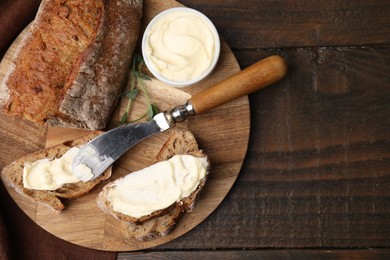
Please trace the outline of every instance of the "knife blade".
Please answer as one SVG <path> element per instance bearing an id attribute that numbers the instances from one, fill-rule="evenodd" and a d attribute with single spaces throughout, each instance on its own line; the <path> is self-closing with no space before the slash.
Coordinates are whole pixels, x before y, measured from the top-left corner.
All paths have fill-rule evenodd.
<path id="1" fill-rule="evenodd" d="M 111 130 L 98 136 L 85 145 L 80 148 L 73 161 L 72 165 L 72 169 L 75 175 L 83 181 L 93 180 L 104 172 L 109 166 L 134 145 L 148 137 L 174 127 L 176 122 L 184 121 L 188 116 L 202 113 L 239 97 L 247 95 L 272 84 L 283 78 L 287 72 L 287 63 L 282 57 L 275 55 L 261 60 L 238 73 L 202 92 L 191 97 L 185 105 L 178 106 L 171 110 L 157 114 L 151 121 L 145 123 L 126 125 Z"/>
<path id="2" fill-rule="evenodd" d="M 85 181 L 93 180 L 100 175 L 115 161 L 128 150 L 136 144 L 146 138 L 153 135 L 166 130 L 173 126 L 173 121 L 167 118 L 164 113 L 158 113 L 151 121 L 144 123 L 126 125 L 115 128 L 93 139 L 87 144 L 81 147 L 73 160 L 72 169 L 75 174 L 80 180 Z M 85 175 L 84 165 L 90 169 L 94 177 L 90 178 L 88 169 Z"/>

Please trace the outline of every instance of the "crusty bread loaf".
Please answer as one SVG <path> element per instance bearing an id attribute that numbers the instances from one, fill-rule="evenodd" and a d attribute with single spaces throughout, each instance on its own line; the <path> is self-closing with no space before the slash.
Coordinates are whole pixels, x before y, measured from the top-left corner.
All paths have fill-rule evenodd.
<path id="1" fill-rule="evenodd" d="M 43 0 L 38 11 L 36 18 L 19 46 L 12 63 L 0 86 L 0 109 L 3 113 L 27 119 L 41 124 L 96 129 L 104 128 L 112 112 L 125 79 L 139 34 L 143 0 Z"/>
<path id="2" fill-rule="evenodd" d="M 134 237 L 140 240 L 146 241 L 165 236 L 170 233 L 179 219 L 185 212 L 189 212 L 193 210 L 198 196 L 206 181 L 208 170 L 207 168 L 206 177 L 201 180 L 199 185 L 195 191 L 189 196 L 165 209 L 157 211 L 149 215 L 140 218 L 136 218 L 114 211 L 110 203 L 107 199 L 107 195 L 110 189 L 115 186 L 115 181 L 112 182 L 106 185 L 100 193 L 97 199 L 97 203 L 100 208 L 107 213 L 120 220 L 128 223 L 126 233 L 127 237 Z M 160 151 L 154 163 L 170 159 L 172 157 L 177 154 L 189 154 L 198 157 L 206 157 L 202 150 L 199 150 L 196 140 L 192 133 L 188 131 L 174 131 L 163 146 Z M 121 178 L 116 180 L 117 181 L 121 181 Z"/>
<path id="3" fill-rule="evenodd" d="M 106 170 L 102 175 L 92 181 L 84 182 L 81 181 L 73 184 L 66 184 L 62 187 L 53 191 L 48 191 L 28 189 L 24 188 L 23 183 L 23 169 L 26 162 L 34 162 L 40 159 L 49 158 L 59 158 L 64 154 L 72 147 L 78 147 L 86 143 L 102 132 L 98 131 L 93 131 L 89 133 L 71 141 L 67 142 L 32 153 L 21 158 L 13 162 L 4 168 L 1 173 L 1 178 L 4 184 L 13 188 L 20 194 L 28 198 L 44 204 L 59 214 L 65 207 L 59 198 L 68 199 L 74 199 L 86 194 L 97 185 L 110 177 L 112 172 L 111 167 Z"/>

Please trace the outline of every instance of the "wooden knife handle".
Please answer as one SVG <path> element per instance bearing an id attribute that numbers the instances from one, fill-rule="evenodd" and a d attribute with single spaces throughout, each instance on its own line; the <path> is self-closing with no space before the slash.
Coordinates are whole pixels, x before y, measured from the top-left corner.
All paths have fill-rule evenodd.
<path id="1" fill-rule="evenodd" d="M 282 57 L 275 55 L 276 56 L 271 56 L 259 61 L 243 70 L 208 89 L 194 96 L 189 100 L 191 103 L 196 114 L 200 114 L 218 106 L 242 96 L 244 96 L 259 90 L 276 82 L 283 78 L 286 74 L 287 70 L 287 63 Z"/>

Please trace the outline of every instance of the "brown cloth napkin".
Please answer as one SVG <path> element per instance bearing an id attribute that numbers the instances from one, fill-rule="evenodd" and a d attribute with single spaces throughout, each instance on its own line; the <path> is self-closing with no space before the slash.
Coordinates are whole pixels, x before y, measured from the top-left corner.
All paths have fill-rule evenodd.
<path id="1" fill-rule="evenodd" d="M 32 21 L 35 16 L 37 10 L 41 0 L 1 0 L 0 3 L 0 53 L 1 57 L 17 35 L 18 35 L 27 24 Z"/>
<path id="2" fill-rule="evenodd" d="M 22 259 L 26 260 L 33 259 L 47 260 L 54 259 L 58 260 L 67 259 L 100 260 L 116 259 L 117 254 L 113 252 L 107 252 L 89 249 L 69 243 L 54 236 L 44 230 L 31 220 L 16 204 L 9 195 L 0 181 L 0 260 L 17 259 Z M 0 0 L 0 60 L 17 35 L 32 21 L 40 4 L 40 0 Z M 6 165 L 0 164 L 0 170 Z M 2 154 L 7 151 L 1 151 Z"/>

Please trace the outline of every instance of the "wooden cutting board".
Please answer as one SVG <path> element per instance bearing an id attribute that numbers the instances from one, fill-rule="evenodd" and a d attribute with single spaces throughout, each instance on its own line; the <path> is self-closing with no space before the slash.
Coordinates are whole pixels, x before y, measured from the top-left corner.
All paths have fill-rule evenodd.
<path id="1" fill-rule="evenodd" d="M 185 215 L 168 236 L 147 242 L 141 242 L 135 239 L 125 237 L 121 230 L 125 229 L 125 224 L 107 215 L 97 208 L 95 201 L 97 195 L 100 191 L 102 184 L 86 196 L 70 201 L 66 201 L 66 209 L 59 215 L 53 212 L 44 206 L 19 196 L 12 188 L 7 188 L 9 193 L 19 206 L 33 221 L 52 234 L 69 242 L 82 246 L 95 249 L 113 251 L 126 251 L 143 249 L 159 245 L 170 241 L 186 233 L 204 220 L 222 201 L 228 193 L 237 178 L 244 159 L 248 144 L 250 124 L 249 102 L 247 97 L 243 97 L 204 114 L 195 116 L 184 122 L 177 125 L 175 129 L 188 129 L 195 135 L 201 148 L 208 154 L 212 164 L 210 175 L 194 211 Z M 174 88 L 166 85 L 154 79 L 145 83 L 151 100 L 158 105 L 160 110 L 166 110 L 183 103 L 193 94 L 199 92 L 241 70 L 229 46 L 222 40 L 221 56 L 217 68 L 211 76 L 199 84 L 185 88 Z M 143 141 L 128 152 L 113 165 L 113 179 L 150 165 L 168 136 L 169 131 Z M 60 128 L 47 128 L 46 147 L 54 145 L 83 135 L 87 130 Z M 160 1 L 144 0 L 144 7 L 143 28 L 158 13 L 168 8 L 183 6 L 175 1 Z M 25 32 L 23 32 L 15 41 L 4 57 L 0 65 L 0 81 L 9 65 L 16 48 Z M 144 113 L 145 109 L 142 96 L 139 96 L 133 106 L 131 118 L 136 118 Z M 126 100 L 122 100 L 111 118 L 112 122 L 118 122 L 126 106 Z M 21 127 L 20 124 L 8 127 Z"/>

